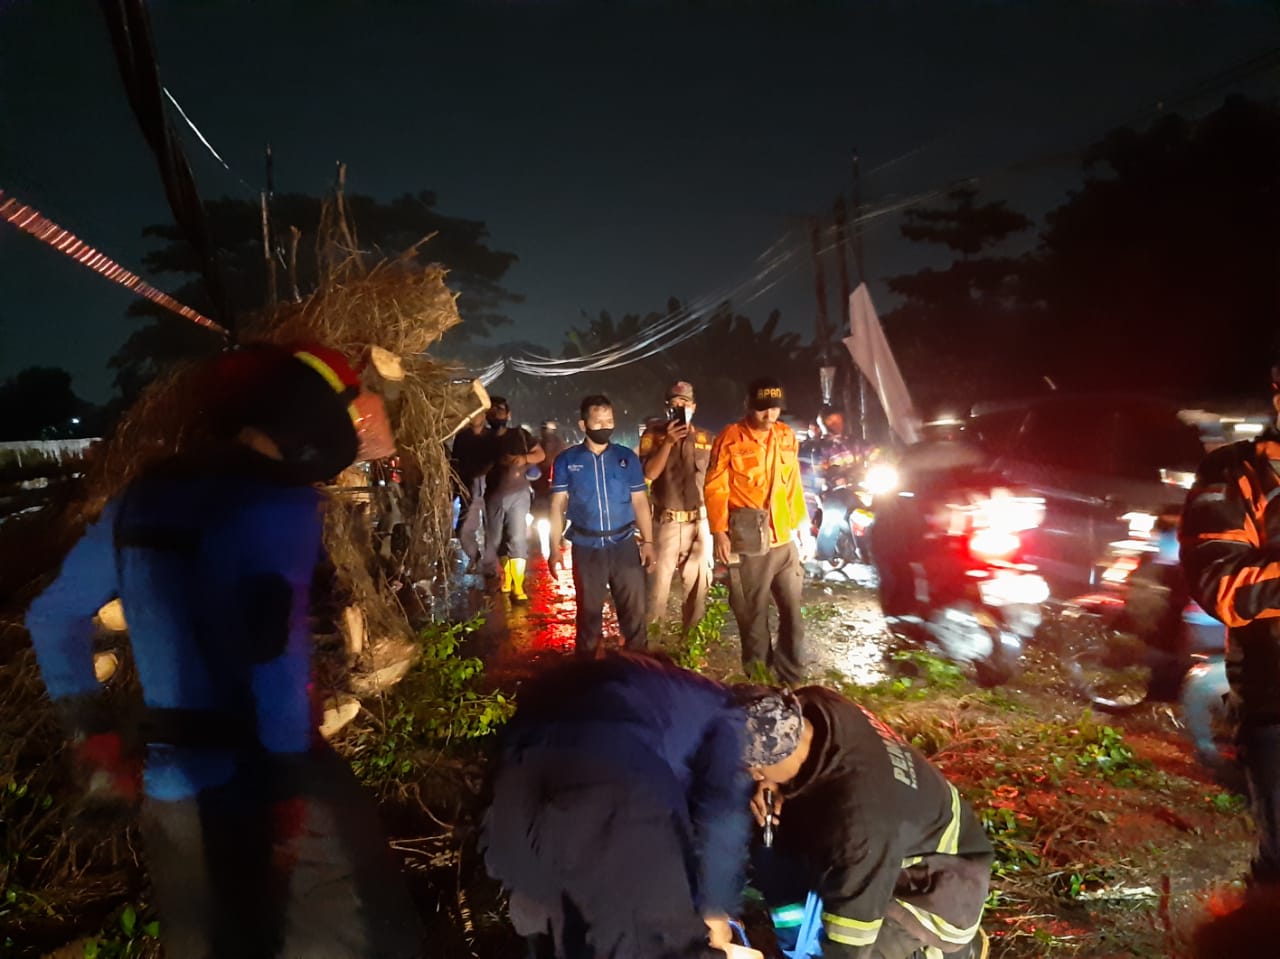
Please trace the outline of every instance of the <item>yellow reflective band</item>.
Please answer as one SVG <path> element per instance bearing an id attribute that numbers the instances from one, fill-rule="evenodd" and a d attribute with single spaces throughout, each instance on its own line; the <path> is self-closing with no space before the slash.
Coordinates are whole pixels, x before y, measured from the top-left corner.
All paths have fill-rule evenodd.
<path id="1" fill-rule="evenodd" d="M 941 940 L 958 945 L 968 944 L 977 935 L 981 920 L 976 921 L 971 927 L 963 928 L 955 926 L 936 915 L 898 898 L 898 903 L 915 917 L 924 927 L 932 932 Z"/>
<path id="2" fill-rule="evenodd" d="M 942 835 L 936 852 L 955 856 L 958 850 L 959 837 L 961 821 L 960 815 L 961 811 L 961 802 L 959 794 L 955 786 L 948 783 L 951 794 L 951 803 L 952 811 L 951 820 Z"/>
<path id="3" fill-rule="evenodd" d="M 343 393 L 347 388 L 338 375 L 326 362 L 313 354 L 305 351 L 298 351 L 293 355 L 320 374 L 336 393 Z"/>
<path id="4" fill-rule="evenodd" d="M 802 924 L 805 914 L 804 905 L 797 903 L 771 910 L 770 914 L 773 924 L 777 928 L 788 928 L 797 927 Z"/>
<path id="5" fill-rule="evenodd" d="M 902 868 L 909 868 L 924 861 L 924 856 L 914 856 L 903 859 L 902 863 Z"/>
<path id="6" fill-rule="evenodd" d="M 864 921 L 851 919 L 831 913 L 823 912 L 822 917 L 826 925 L 825 934 L 830 939 L 845 945 L 860 946 L 873 944 L 877 939 L 883 920 Z"/>

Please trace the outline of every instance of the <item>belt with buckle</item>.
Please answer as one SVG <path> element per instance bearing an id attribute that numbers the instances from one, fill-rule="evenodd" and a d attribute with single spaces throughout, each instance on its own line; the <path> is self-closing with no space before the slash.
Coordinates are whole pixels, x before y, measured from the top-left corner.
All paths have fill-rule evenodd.
<path id="1" fill-rule="evenodd" d="M 676 510 L 664 509 L 659 516 L 661 520 L 669 522 L 695 522 L 701 517 L 701 510 Z"/>

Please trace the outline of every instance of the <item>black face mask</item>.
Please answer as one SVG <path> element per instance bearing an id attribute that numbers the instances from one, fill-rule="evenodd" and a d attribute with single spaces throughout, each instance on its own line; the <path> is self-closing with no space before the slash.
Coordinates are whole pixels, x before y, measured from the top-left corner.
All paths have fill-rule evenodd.
<path id="1" fill-rule="evenodd" d="M 614 428 L 599 428 L 597 429 L 586 429 L 585 434 L 589 440 L 596 444 L 603 445 L 607 444 L 614 431 Z"/>
<path id="2" fill-rule="evenodd" d="M 496 429 L 506 426 L 508 422 L 507 416 L 502 418 L 490 418 L 489 420 L 490 426 Z"/>

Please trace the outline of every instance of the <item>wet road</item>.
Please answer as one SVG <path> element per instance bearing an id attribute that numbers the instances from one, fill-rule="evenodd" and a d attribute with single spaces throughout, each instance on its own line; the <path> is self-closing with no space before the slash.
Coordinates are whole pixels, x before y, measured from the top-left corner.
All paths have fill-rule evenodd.
<path id="1" fill-rule="evenodd" d="M 484 659 L 489 682 L 499 687 L 512 687 L 549 659 L 573 654 L 576 607 L 571 570 L 561 570 L 555 579 L 550 578 L 545 561 L 535 554 L 530 558 L 525 586 L 530 602 L 517 604 L 500 592 L 485 594 L 483 576 L 465 573 L 461 561 L 455 569 L 454 608 L 462 616 L 485 612 L 485 624 L 472 640 L 470 652 Z M 874 590 L 873 572 L 861 566 L 838 570 L 811 568 L 804 592 L 806 638 L 812 663 L 809 673 L 814 680 L 832 678 L 833 672 L 861 685 L 873 684 L 886 677 L 884 653 L 889 642 Z M 737 629 L 730 614 L 721 641 L 709 652 L 707 672 L 723 679 L 740 672 Z M 605 647 L 614 649 L 619 643 L 616 621 L 611 605 L 605 605 Z M 678 598 L 672 595 L 671 613 L 678 617 Z M 663 637 L 657 644 L 666 647 L 671 637 Z"/>

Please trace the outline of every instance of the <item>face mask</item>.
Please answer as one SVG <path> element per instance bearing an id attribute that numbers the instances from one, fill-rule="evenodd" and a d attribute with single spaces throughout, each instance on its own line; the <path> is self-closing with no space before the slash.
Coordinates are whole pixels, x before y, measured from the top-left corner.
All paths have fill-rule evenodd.
<path id="1" fill-rule="evenodd" d="M 507 425 L 508 421 L 507 416 L 502 418 L 490 418 L 489 422 L 492 427 L 499 428 Z"/>
<path id="2" fill-rule="evenodd" d="M 614 431 L 614 428 L 600 428 L 596 429 L 585 429 L 586 436 L 594 443 L 601 445 L 607 444 Z"/>

